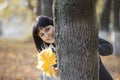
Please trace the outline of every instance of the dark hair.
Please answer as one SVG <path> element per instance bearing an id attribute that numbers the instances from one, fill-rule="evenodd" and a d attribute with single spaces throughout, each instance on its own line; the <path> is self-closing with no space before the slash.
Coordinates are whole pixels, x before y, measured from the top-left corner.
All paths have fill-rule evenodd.
<path id="1" fill-rule="evenodd" d="M 33 25 L 33 32 L 32 33 L 35 44 L 36 47 L 39 53 L 42 49 L 43 48 L 44 49 L 47 44 L 47 46 L 51 44 L 45 42 L 38 36 L 39 30 L 41 27 L 45 27 L 49 25 L 53 25 L 53 20 L 48 17 L 44 16 L 38 16 L 35 21 Z"/>

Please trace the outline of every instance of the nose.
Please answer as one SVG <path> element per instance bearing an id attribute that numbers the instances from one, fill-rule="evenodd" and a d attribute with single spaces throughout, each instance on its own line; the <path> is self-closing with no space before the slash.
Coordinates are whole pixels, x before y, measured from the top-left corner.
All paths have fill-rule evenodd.
<path id="1" fill-rule="evenodd" d="M 51 34 L 50 33 L 46 33 L 46 35 L 47 39 L 51 38 Z"/>

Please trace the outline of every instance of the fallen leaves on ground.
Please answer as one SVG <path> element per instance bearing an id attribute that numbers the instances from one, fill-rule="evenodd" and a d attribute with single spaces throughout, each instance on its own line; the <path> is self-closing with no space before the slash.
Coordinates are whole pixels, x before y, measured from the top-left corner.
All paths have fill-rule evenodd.
<path id="1" fill-rule="evenodd" d="M 37 49 L 34 48 L 34 44 L 32 42 L 26 43 L 28 42 L 11 41 L 5 40 L 0 40 L 0 80 L 35 80 L 39 77 L 37 76 L 40 76 L 40 71 L 36 68 L 37 62 L 37 58 L 35 50 Z"/>
<path id="2" fill-rule="evenodd" d="M 0 80 L 36 80 L 40 75 L 40 69 L 39 71 L 36 67 L 37 63 L 37 58 L 36 54 L 37 52 L 34 45 L 33 41 L 28 42 L 24 42 L 5 40 L 0 40 Z M 115 80 L 120 80 L 120 58 L 118 58 L 113 55 L 109 56 L 102 56 L 102 60 L 107 69 L 110 73 L 114 79 Z"/>

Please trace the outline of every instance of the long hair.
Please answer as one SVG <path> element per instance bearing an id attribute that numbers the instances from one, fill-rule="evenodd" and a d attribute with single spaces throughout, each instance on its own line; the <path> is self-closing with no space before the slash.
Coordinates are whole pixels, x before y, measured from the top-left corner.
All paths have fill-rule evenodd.
<path id="1" fill-rule="evenodd" d="M 32 33 L 35 45 L 38 51 L 39 52 L 47 46 L 51 45 L 50 44 L 45 42 L 39 37 L 38 32 L 39 34 L 39 30 L 42 26 L 43 28 L 49 25 L 52 25 L 53 27 L 53 20 L 48 17 L 44 16 L 38 16 L 35 21 L 33 25 L 33 32 Z"/>

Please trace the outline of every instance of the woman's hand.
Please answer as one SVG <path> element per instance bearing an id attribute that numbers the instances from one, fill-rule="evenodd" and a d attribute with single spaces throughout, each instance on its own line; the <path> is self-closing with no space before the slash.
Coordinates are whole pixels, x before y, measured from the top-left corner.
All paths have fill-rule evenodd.
<path id="1" fill-rule="evenodd" d="M 55 68 L 55 76 L 58 77 L 59 75 L 59 73 L 58 68 Z"/>

